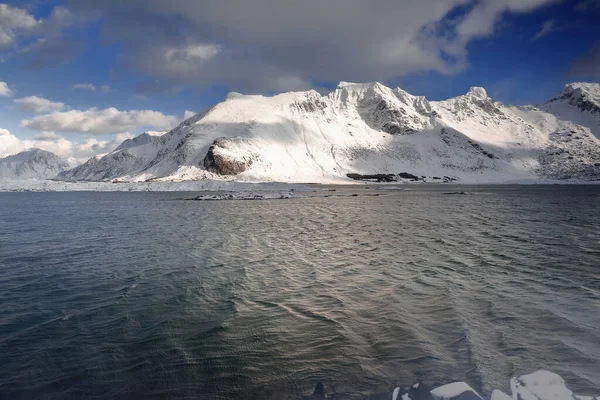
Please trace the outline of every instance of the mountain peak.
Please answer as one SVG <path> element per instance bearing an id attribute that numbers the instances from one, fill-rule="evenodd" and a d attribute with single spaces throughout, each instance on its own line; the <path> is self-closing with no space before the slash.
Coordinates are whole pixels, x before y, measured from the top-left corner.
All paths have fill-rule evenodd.
<path id="1" fill-rule="evenodd" d="M 588 112 L 595 115 L 600 115 L 600 84 L 595 83 L 575 82 L 565 85 L 565 86 L 559 95 L 549 100 L 546 105 L 550 105 L 559 102 L 565 103 L 577 108 L 581 111 Z"/>
<path id="2" fill-rule="evenodd" d="M 486 91 L 483 87 L 479 87 L 475 86 L 470 88 L 467 94 L 467 95 L 471 95 L 470 96 L 478 99 L 485 100 L 489 99 L 489 98 Z"/>
<path id="3" fill-rule="evenodd" d="M 55 176 L 59 173 L 70 168 L 70 164 L 57 155 L 51 152 L 37 148 L 32 148 L 14 155 L 8 156 L 0 159 L 0 178 L 17 178 L 28 179 L 32 178 L 41 179 L 51 178 Z"/>
<path id="4" fill-rule="evenodd" d="M 29 159 L 33 157 L 58 157 L 54 153 L 38 148 L 31 148 L 21 152 L 4 157 L 3 160 L 8 160 L 12 162 L 25 160 Z"/>
<path id="5" fill-rule="evenodd" d="M 589 101 L 592 101 L 600 105 L 600 84 L 596 83 L 575 82 L 564 85 L 565 86 L 558 97 L 562 99 L 568 99 L 578 100 L 584 98 Z"/>
<path id="6" fill-rule="evenodd" d="M 568 90 L 573 90 L 580 89 L 584 91 L 591 92 L 596 92 L 600 91 L 600 83 L 584 82 L 571 82 L 573 83 L 569 83 L 564 86 L 563 91 Z"/>
<path id="7" fill-rule="evenodd" d="M 340 81 L 337 86 L 337 89 L 351 88 L 356 89 L 372 89 L 377 88 L 381 89 L 383 88 L 387 88 L 386 86 L 376 81 L 363 83 L 357 83 L 344 81 Z"/>

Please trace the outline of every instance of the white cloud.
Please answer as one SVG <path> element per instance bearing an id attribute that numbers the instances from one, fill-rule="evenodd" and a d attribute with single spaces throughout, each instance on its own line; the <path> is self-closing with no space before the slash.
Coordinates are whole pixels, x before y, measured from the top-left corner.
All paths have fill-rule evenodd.
<path id="1" fill-rule="evenodd" d="M 16 35 L 21 31 L 25 31 L 30 30 L 37 26 L 40 22 L 35 19 L 30 13 L 23 9 L 12 7 L 6 4 L 0 4 L 0 47 L 6 47 L 12 45 L 15 41 Z"/>
<path id="2" fill-rule="evenodd" d="M 71 147 L 66 146 L 62 151 L 63 157 L 72 157 L 81 161 L 84 161 L 94 156 L 107 153 L 113 150 L 123 142 L 124 140 L 133 138 L 135 136 L 128 133 L 114 134 L 110 140 L 99 140 L 95 138 L 86 138 L 84 141 L 76 143 L 71 142 Z"/>
<path id="3" fill-rule="evenodd" d="M 84 90 L 93 91 L 100 90 L 104 92 L 105 93 L 109 93 L 111 90 L 110 86 L 106 85 L 101 85 L 103 86 L 97 87 L 91 83 L 79 83 L 74 85 L 73 84 L 73 89 L 80 90 Z"/>
<path id="4" fill-rule="evenodd" d="M 184 116 L 184 120 L 186 120 L 192 117 L 197 113 L 192 111 L 186 110 L 185 109 Z"/>
<path id="5" fill-rule="evenodd" d="M 61 102 L 54 102 L 44 98 L 36 96 L 29 96 L 27 97 L 13 100 L 15 104 L 16 102 L 22 110 L 31 112 L 36 113 L 43 113 L 59 111 L 65 108 L 67 106 Z"/>
<path id="6" fill-rule="evenodd" d="M 85 90 L 92 91 L 96 91 L 96 87 L 94 84 L 90 83 L 85 84 L 83 83 L 80 83 L 73 85 L 73 88 L 79 90 Z"/>
<path id="7" fill-rule="evenodd" d="M 7 130 L 0 127 L 0 157 L 22 151 L 21 141 Z"/>
<path id="8" fill-rule="evenodd" d="M 544 23 L 540 30 L 536 33 L 532 39 L 532 41 L 536 41 L 552 32 L 554 29 L 555 21 L 553 20 L 549 20 L 545 22 Z"/>
<path id="9" fill-rule="evenodd" d="M 40 133 L 33 135 L 33 139 L 39 141 L 54 141 L 58 140 L 62 137 L 54 132 L 40 132 Z"/>
<path id="10" fill-rule="evenodd" d="M 124 133 L 113 135 L 109 140 L 99 140 L 93 137 L 88 137 L 79 142 L 73 142 L 53 132 L 44 132 L 37 134 L 30 138 L 22 140 L 11 134 L 8 130 L 0 128 L 0 157 L 18 153 L 33 148 L 40 148 L 54 153 L 66 159 L 73 158 L 82 162 L 96 155 L 108 153 L 114 149 L 125 140 L 134 137 L 128 133 Z"/>
<path id="11" fill-rule="evenodd" d="M 25 120 L 21 121 L 21 126 L 26 128 L 41 131 L 76 132 L 98 134 L 130 131 L 143 127 L 150 127 L 160 129 L 170 129 L 177 125 L 179 121 L 178 117 L 166 115 L 157 111 L 143 110 L 120 111 L 114 107 L 103 109 L 92 108 L 86 111 L 74 110 L 59 112 L 37 116 L 30 120 Z"/>
<path id="12" fill-rule="evenodd" d="M 12 91 L 8 86 L 6 82 L 0 81 L 0 96 L 4 96 L 7 97 L 12 95 Z"/>
<path id="13" fill-rule="evenodd" d="M 197 44 L 195 45 L 188 45 L 176 48 L 171 48 L 163 49 L 166 61 L 171 62 L 197 62 L 210 60 L 220 53 L 221 49 L 219 46 L 212 44 Z"/>

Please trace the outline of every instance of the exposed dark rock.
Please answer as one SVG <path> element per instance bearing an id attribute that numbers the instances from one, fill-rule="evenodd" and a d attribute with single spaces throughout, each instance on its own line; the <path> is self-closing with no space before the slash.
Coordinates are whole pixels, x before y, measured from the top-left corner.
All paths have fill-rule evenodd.
<path id="1" fill-rule="evenodd" d="M 416 133 L 421 127 L 422 122 L 421 122 L 413 116 L 410 116 L 404 108 L 390 103 L 384 99 L 380 99 L 375 103 L 369 100 L 367 103 L 363 103 L 362 106 L 370 110 L 370 117 L 372 121 L 374 129 L 378 129 L 386 133 L 393 135 L 406 135 Z"/>
<path id="2" fill-rule="evenodd" d="M 406 172 L 402 172 L 398 174 L 401 178 L 408 179 L 418 180 L 420 178 L 417 176 Z"/>
<path id="3" fill-rule="evenodd" d="M 327 103 L 319 97 L 309 96 L 306 100 L 293 103 L 291 106 L 301 112 L 314 112 L 321 111 L 327 108 Z"/>
<path id="4" fill-rule="evenodd" d="M 392 174 L 381 174 L 363 175 L 355 173 L 350 173 L 346 175 L 348 177 L 355 180 L 367 180 L 369 181 L 374 180 L 378 182 L 392 182 L 397 181 L 397 179 L 396 175 Z"/>
<path id="5" fill-rule="evenodd" d="M 219 174 L 220 175 L 236 175 L 246 170 L 251 164 L 251 160 L 238 159 L 224 151 L 226 148 L 229 140 L 225 138 L 217 138 L 210 147 L 203 161 L 203 164 L 207 171 Z"/>
<path id="6" fill-rule="evenodd" d="M 466 141 L 474 148 L 478 151 L 485 155 L 491 159 L 494 159 L 495 157 L 493 154 L 485 150 L 477 143 L 475 143 L 470 140 Z"/>

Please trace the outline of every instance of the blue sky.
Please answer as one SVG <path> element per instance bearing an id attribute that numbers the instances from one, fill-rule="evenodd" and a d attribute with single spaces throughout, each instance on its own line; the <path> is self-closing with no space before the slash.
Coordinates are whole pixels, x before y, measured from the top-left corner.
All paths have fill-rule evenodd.
<path id="1" fill-rule="evenodd" d="M 107 0 L 13 1 L 0 5 L 0 83 L 0 134 L 0 155 L 36 146 L 81 159 L 110 150 L 122 139 L 149 129 L 168 129 L 189 114 L 221 101 L 228 91 L 271 94 L 283 91 L 314 89 L 326 91 L 335 87 L 338 81 L 381 81 L 436 101 L 466 93 L 470 86 L 484 86 L 492 98 L 514 104 L 540 103 L 557 94 L 565 83 L 576 81 L 600 81 L 600 0 L 430 0 L 410 1 L 312 0 L 274 3 L 267 0 L 232 0 L 225 6 L 221 0 Z"/>

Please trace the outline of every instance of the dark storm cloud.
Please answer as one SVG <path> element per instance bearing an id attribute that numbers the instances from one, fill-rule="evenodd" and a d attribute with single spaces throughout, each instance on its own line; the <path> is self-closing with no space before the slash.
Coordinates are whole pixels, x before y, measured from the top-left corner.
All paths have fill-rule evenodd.
<path id="1" fill-rule="evenodd" d="M 37 19 L 26 10 L 0 3 L 0 47 L 9 51 L 9 56 L 16 55 L 24 57 L 27 66 L 32 69 L 39 69 L 60 64 L 73 59 L 82 47 L 83 43 L 67 35 L 68 30 L 75 27 L 83 27 L 90 17 L 86 12 L 75 13 L 62 6 L 55 6 L 48 17 L 44 19 Z"/>
<path id="2" fill-rule="evenodd" d="M 133 69 L 153 79 L 165 80 L 175 85 L 204 87 L 219 83 L 244 91 L 275 91 L 307 88 L 315 80 L 382 80 L 417 71 L 430 70 L 448 74 L 463 70 L 468 66 L 467 44 L 474 38 L 493 35 L 496 23 L 505 12 L 527 12 L 556 1 L 550 0 L 422 0 L 418 1 L 360 0 L 306 0 L 302 1 L 242 0 L 142 0 L 70 0 L 65 5 L 77 12 L 94 12 L 103 16 L 105 37 L 125 44 L 124 61 Z M 446 18 L 457 7 L 465 9 L 465 13 Z M 440 35 L 440 24 L 445 26 L 445 34 Z"/>
<path id="3" fill-rule="evenodd" d="M 74 40 L 68 40 L 62 37 L 40 38 L 32 44 L 19 52 L 25 56 L 27 67 L 33 70 L 37 70 L 58 65 L 69 61 L 75 57 L 77 53 L 82 47 L 82 43 Z"/>

